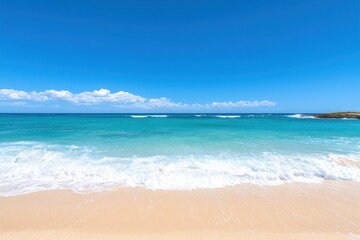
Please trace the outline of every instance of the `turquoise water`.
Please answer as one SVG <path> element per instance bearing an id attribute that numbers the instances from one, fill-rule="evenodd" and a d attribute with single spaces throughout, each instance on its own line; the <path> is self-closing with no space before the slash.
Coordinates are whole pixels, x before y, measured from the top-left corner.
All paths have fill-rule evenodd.
<path id="1" fill-rule="evenodd" d="M 0 114 L 0 195 L 12 195 L 48 189 L 71 189 L 75 191 L 96 191 L 126 186 L 139 186 L 152 189 L 188 189 L 221 187 L 244 183 L 265 184 L 280 184 L 286 182 L 320 182 L 325 179 L 342 179 L 356 181 L 360 181 L 360 121 L 349 119 L 315 119 L 300 115 L 242 114 L 213 115 L 209 114 L 137 115 L 115 114 Z"/>

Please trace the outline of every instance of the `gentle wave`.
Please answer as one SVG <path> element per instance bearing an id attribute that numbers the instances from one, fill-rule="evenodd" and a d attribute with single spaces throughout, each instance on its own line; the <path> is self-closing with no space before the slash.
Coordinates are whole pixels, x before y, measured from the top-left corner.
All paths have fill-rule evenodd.
<path id="1" fill-rule="evenodd" d="M 359 120 L 356 118 L 340 118 L 343 120 Z"/>
<path id="2" fill-rule="evenodd" d="M 166 118 L 170 116 L 167 115 L 130 115 L 130 117 L 135 118 L 146 118 L 150 117 L 155 118 Z"/>
<path id="3" fill-rule="evenodd" d="M 239 115 L 210 115 L 202 114 L 193 115 L 196 117 L 201 117 L 216 118 L 241 118 L 241 116 Z M 252 116 L 254 116 L 253 114 Z"/>
<path id="4" fill-rule="evenodd" d="M 293 118 L 308 119 L 315 119 L 315 117 L 310 115 L 296 114 L 292 114 L 294 115 L 287 115 L 287 117 Z"/>
<path id="5" fill-rule="evenodd" d="M 266 152 L 250 154 L 186 155 L 167 156 L 161 155 L 142 157 L 133 156 L 125 158 L 104 156 L 89 148 L 76 146 L 51 145 L 35 142 L 0 143 L 0 195 L 15 195 L 44 190 L 57 189 L 70 189 L 77 192 L 86 192 L 107 190 L 122 187 L 142 187 L 150 189 L 178 189 L 215 188 L 246 183 L 271 185 L 289 182 L 309 182 L 316 183 L 326 179 L 360 181 L 360 160 L 359 156 L 348 154 L 283 154 L 271 152 Z"/>
<path id="6" fill-rule="evenodd" d="M 215 117 L 220 118 L 241 118 L 241 116 L 239 115 L 215 115 Z"/>

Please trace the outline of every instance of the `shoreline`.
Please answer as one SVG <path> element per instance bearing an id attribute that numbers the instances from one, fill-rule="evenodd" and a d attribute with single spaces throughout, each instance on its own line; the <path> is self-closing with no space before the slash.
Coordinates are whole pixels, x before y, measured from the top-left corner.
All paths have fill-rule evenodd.
<path id="1" fill-rule="evenodd" d="M 137 239 L 201 239 L 205 238 L 214 239 L 237 239 L 241 237 L 248 239 L 304 239 L 355 239 L 360 236 L 360 183 L 355 181 L 325 181 L 320 184 L 290 183 L 277 186 L 262 186 L 246 184 L 218 189 L 178 190 L 149 190 L 138 188 L 122 188 L 118 190 L 83 194 L 76 193 L 66 190 L 54 190 L 38 192 L 15 196 L 0 197 L 0 239 L 65 239 Z"/>

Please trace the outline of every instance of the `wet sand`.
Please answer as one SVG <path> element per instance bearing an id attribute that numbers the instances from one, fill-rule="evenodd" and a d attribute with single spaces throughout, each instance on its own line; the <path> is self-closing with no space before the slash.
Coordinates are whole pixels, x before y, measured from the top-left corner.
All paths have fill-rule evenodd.
<path id="1" fill-rule="evenodd" d="M 155 191 L 138 188 L 124 188 L 112 191 L 83 194 L 62 190 L 37 192 L 18 196 L 6 197 L 0 197 L 0 239 L 25 239 L 29 240 L 38 239 L 77 239 L 81 240 L 104 239 L 262 239 L 360 239 L 360 183 L 348 181 L 327 181 L 321 184 L 304 184 L 292 183 L 279 186 L 266 186 L 242 185 L 218 189 L 206 189 L 187 191 Z"/>

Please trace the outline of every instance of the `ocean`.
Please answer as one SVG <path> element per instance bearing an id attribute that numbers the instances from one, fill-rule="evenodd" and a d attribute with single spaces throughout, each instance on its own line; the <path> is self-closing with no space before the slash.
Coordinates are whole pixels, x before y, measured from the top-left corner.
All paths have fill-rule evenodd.
<path id="1" fill-rule="evenodd" d="M 122 187 L 141 187 L 149 189 L 186 190 L 201 188 L 218 188 L 246 183 L 264 185 L 275 185 L 290 182 L 320 183 L 324 180 L 337 180 L 360 181 L 360 121 L 353 119 L 316 119 L 302 114 L 0 114 L 0 196 L 9 196 L 44 190 L 59 189 L 68 189 L 78 192 L 86 192 L 110 190 Z"/>

